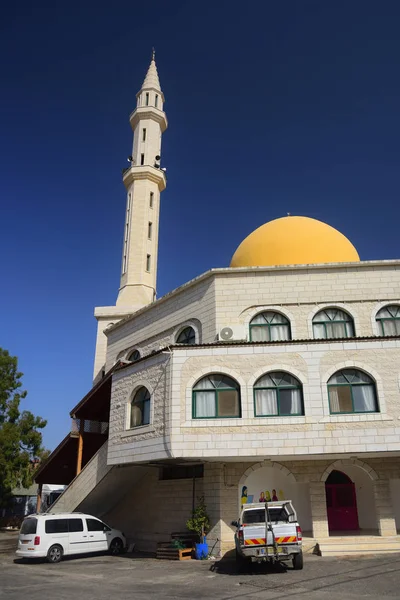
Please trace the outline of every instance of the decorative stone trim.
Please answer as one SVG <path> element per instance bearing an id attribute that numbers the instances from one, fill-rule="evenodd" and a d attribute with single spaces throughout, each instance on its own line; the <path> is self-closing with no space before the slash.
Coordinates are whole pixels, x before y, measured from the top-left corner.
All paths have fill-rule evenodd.
<path id="1" fill-rule="evenodd" d="M 246 383 L 239 373 L 227 367 L 219 365 L 211 365 L 208 367 L 200 370 L 188 380 L 186 388 L 186 422 L 192 422 L 192 393 L 193 387 L 198 380 L 207 375 L 214 373 L 219 373 L 230 376 L 238 382 L 240 387 L 240 394 L 242 415 L 242 419 L 247 417 L 247 390 Z M 218 419 L 212 419 L 213 422 L 218 422 Z M 222 419 L 225 421 L 228 419 Z"/>
<path id="2" fill-rule="evenodd" d="M 348 338 L 350 342 L 352 340 L 356 341 L 357 336 L 364 334 L 367 334 L 367 332 L 363 332 L 361 326 L 357 309 L 355 304 L 352 304 L 351 307 L 345 303 L 336 302 L 334 303 L 322 303 L 314 306 L 312 310 L 309 313 L 307 319 L 307 326 L 310 339 L 314 339 L 313 330 L 313 319 L 316 314 L 321 311 L 326 309 L 333 308 L 337 308 L 349 314 L 349 315 L 353 320 L 354 324 L 354 328 L 356 336 L 355 338 Z M 333 338 L 331 341 L 335 341 Z"/>
<path id="3" fill-rule="evenodd" d="M 330 378 L 334 373 L 343 369 L 352 368 L 359 369 L 369 375 L 375 380 L 377 393 L 378 404 L 380 411 L 374 414 L 386 415 L 387 410 L 382 380 L 378 372 L 368 364 L 352 360 L 346 360 L 348 361 L 341 362 L 331 367 L 321 375 L 321 390 L 323 402 L 324 417 L 339 416 L 337 415 L 330 415 L 329 406 L 328 390 L 327 385 Z M 366 417 L 369 413 L 364 414 L 360 413 L 356 414 L 362 418 Z"/>
<path id="4" fill-rule="evenodd" d="M 246 329 L 246 335 L 250 334 L 249 333 L 249 328 L 250 322 L 257 314 L 268 311 L 277 312 L 281 314 L 287 318 L 290 324 L 290 328 L 291 334 L 292 339 L 296 339 L 296 324 L 294 315 L 288 310 L 286 306 L 276 305 L 259 305 L 257 306 L 250 307 L 241 312 L 240 319 Z"/>
<path id="5" fill-rule="evenodd" d="M 125 425 L 124 429 L 132 435 L 134 435 L 136 431 L 142 433 L 143 433 L 144 428 L 148 428 L 153 427 L 154 419 L 154 390 L 151 384 L 145 379 L 134 380 L 134 385 L 129 393 L 126 398 L 125 405 Z M 136 392 L 140 387 L 145 387 L 149 391 L 150 395 L 150 424 L 142 426 L 138 426 L 138 428 L 130 428 L 130 409 L 131 403 Z"/>
<path id="6" fill-rule="evenodd" d="M 381 337 L 382 335 L 380 328 L 380 326 L 376 320 L 376 316 L 379 311 L 386 306 L 389 306 L 395 304 L 400 304 L 400 303 L 397 299 L 397 301 L 392 300 L 388 300 L 377 303 L 371 314 L 371 323 L 373 334 L 377 336 Z"/>
<path id="7" fill-rule="evenodd" d="M 197 319 L 189 319 L 174 328 L 172 336 L 172 344 L 177 344 L 176 340 L 180 334 L 185 328 L 190 327 L 195 331 L 195 343 L 196 345 L 201 343 L 201 337 L 200 333 L 201 327 L 201 322 Z"/>
<path id="8" fill-rule="evenodd" d="M 243 486 L 247 478 L 252 472 L 257 470 L 261 468 L 268 467 L 276 468 L 280 470 L 288 477 L 291 482 L 296 483 L 296 479 L 293 473 L 286 467 L 280 463 L 267 460 L 262 462 L 257 463 L 246 469 L 241 478 L 238 485 L 239 490 L 241 486 Z"/>
<path id="9" fill-rule="evenodd" d="M 325 470 L 321 477 L 321 482 L 325 482 L 330 474 L 334 470 L 341 470 L 341 467 L 350 466 L 355 466 L 360 468 L 366 472 L 373 481 L 379 480 L 379 478 L 375 470 L 366 463 L 358 459 L 342 459 L 336 461 L 328 467 Z"/>
<path id="10" fill-rule="evenodd" d="M 273 371 L 283 371 L 294 376 L 304 385 L 308 383 L 307 377 L 304 373 L 299 371 L 295 368 L 291 366 L 286 366 L 283 364 L 284 360 L 284 355 L 282 358 L 282 363 L 269 364 L 259 369 L 254 373 L 251 376 L 247 383 L 249 388 L 253 389 L 255 383 L 261 376 Z M 304 367 L 307 367 L 306 363 Z"/>

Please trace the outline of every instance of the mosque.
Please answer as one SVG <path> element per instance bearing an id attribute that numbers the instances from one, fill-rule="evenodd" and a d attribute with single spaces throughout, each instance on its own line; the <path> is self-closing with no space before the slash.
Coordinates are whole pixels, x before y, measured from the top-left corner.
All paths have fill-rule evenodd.
<path id="1" fill-rule="evenodd" d="M 400 549 L 400 387 L 400 260 L 361 261 L 351 241 L 329 225 L 303 216 L 288 216 L 266 223 L 249 235 L 235 250 L 229 267 L 212 269 L 158 299 L 156 298 L 157 252 L 161 193 L 168 183 L 160 162 L 162 136 L 168 125 L 154 54 L 130 119 L 133 135 L 133 151 L 123 175 L 127 196 L 119 295 L 115 305 L 94 309 L 98 325 L 92 388 L 71 411 L 72 428 L 37 473 L 36 482 L 68 486 L 52 507 L 55 512 L 78 510 L 92 513 L 124 531 L 140 550 L 152 551 L 174 531 L 183 531 L 199 496 L 204 496 L 212 527 L 207 540 L 217 557 L 234 548 L 232 520 L 236 519 L 243 503 L 271 498 L 292 498 L 303 530 L 321 547 L 336 538 L 347 539 L 359 550 L 375 542 L 378 549 Z"/>

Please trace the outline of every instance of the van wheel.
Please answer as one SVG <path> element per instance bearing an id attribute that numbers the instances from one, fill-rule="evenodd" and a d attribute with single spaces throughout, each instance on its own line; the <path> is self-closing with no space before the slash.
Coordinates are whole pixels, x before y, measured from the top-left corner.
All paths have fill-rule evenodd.
<path id="1" fill-rule="evenodd" d="M 117 555 L 122 553 L 123 548 L 123 544 L 120 538 L 114 538 L 111 543 L 110 546 L 109 550 L 111 555 Z"/>
<path id="2" fill-rule="evenodd" d="M 301 550 L 300 552 L 294 555 L 292 561 L 294 571 L 295 570 L 302 570 L 303 568 L 303 554 Z"/>
<path id="3" fill-rule="evenodd" d="M 63 550 L 61 546 L 59 545 L 54 545 L 49 548 L 47 555 L 47 561 L 50 563 L 59 563 L 62 558 L 63 554 Z"/>

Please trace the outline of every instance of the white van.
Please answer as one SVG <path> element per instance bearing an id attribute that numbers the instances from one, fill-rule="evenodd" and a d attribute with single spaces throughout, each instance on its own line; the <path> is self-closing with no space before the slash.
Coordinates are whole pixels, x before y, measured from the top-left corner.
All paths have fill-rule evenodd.
<path id="1" fill-rule="evenodd" d="M 117 530 L 111 528 L 95 517 L 81 513 L 61 513 L 59 514 L 34 514 L 25 518 L 20 530 L 16 555 L 22 558 L 40 558 L 47 557 L 48 562 L 53 563 L 59 562 L 63 556 L 67 555 L 107 551 L 115 555 L 120 553 L 126 548 L 126 540 L 124 534 Z"/>

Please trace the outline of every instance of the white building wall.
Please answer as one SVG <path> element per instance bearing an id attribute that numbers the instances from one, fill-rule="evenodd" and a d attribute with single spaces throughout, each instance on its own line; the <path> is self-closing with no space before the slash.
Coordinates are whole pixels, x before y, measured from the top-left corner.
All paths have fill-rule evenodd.
<path id="1" fill-rule="evenodd" d="M 171 458 L 169 436 L 170 408 L 166 400 L 169 396 L 171 356 L 167 353 L 148 358 L 145 363 L 141 362 L 134 364 L 126 369 L 118 372 L 113 376 L 112 391 L 112 398 L 110 410 L 110 426 L 107 463 L 111 465 Z M 141 386 L 145 386 L 151 394 L 151 409 L 150 424 L 130 429 L 130 410 L 131 402 L 135 393 Z"/>
<path id="2" fill-rule="evenodd" d="M 168 295 L 158 302 L 137 312 L 134 318 L 126 321 L 119 327 L 108 332 L 108 342 L 106 366 L 106 371 L 114 364 L 117 356 L 122 352 L 130 348 L 137 347 L 141 348 L 143 353 L 149 353 L 154 349 L 158 350 L 162 346 L 166 346 L 174 343 L 174 333 L 185 324 L 193 324 L 198 328 L 200 341 L 215 341 L 215 309 L 214 282 L 211 278 L 203 281 L 194 287 L 183 290 L 179 293 Z"/>

